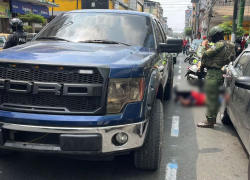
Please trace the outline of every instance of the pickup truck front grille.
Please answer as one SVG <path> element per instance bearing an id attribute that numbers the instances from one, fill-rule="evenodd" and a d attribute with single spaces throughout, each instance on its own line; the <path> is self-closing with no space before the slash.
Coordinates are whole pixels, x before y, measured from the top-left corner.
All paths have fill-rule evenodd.
<path id="1" fill-rule="evenodd" d="M 4 63 L 0 62 L 0 109 L 5 110 L 27 112 L 31 112 L 65 114 L 101 114 L 105 113 L 105 98 L 102 94 L 106 94 L 107 84 L 107 77 L 109 73 L 109 68 L 82 67 L 51 65 L 36 65 L 15 63 Z M 41 88 L 50 89 L 52 88 L 53 91 L 44 92 L 40 89 L 36 94 L 37 86 L 35 90 L 35 83 L 42 84 Z M 55 90 L 54 87 L 59 87 L 60 89 Z M 67 91 L 65 93 L 65 87 L 68 87 Z M 23 89 L 28 89 L 27 91 L 23 92 Z M 17 82 L 22 84 L 14 84 Z M 52 87 L 49 85 L 53 84 Z"/>
<path id="2" fill-rule="evenodd" d="M 66 83 L 87 83 L 91 84 L 98 83 L 103 83 L 103 78 L 98 70 L 99 69 L 90 69 L 91 70 L 93 70 L 93 74 L 79 74 L 79 72 L 78 72 L 80 68 L 67 68 L 66 70 L 62 70 L 58 69 L 61 67 L 55 68 L 47 68 L 46 66 L 42 66 L 38 68 L 32 67 L 34 68 L 20 67 L 16 67 L 0 66 L 0 78 L 3 79 L 8 79 L 24 81 L 34 81 L 45 82 Z M 89 69 L 89 68 L 86 69 L 89 70 Z"/>
<path id="3" fill-rule="evenodd" d="M 79 97 L 75 96 L 57 96 L 50 94 L 40 94 L 36 95 L 32 94 L 20 94 L 16 93 L 2 92 L 4 93 L 0 93 L 0 104 L 25 105 L 32 106 L 51 107 L 51 110 L 53 110 L 53 107 L 61 107 L 65 108 L 71 112 L 92 112 L 100 108 L 101 104 L 101 97 L 89 97 L 83 96 Z M 8 106 L 11 107 L 10 105 Z"/>

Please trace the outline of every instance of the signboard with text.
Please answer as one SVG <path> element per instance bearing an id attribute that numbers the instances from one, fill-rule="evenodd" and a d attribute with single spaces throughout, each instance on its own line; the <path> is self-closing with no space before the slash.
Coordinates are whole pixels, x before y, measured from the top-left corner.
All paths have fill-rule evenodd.
<path id="1" fill-rule="evenodd" d="M 9 4 L 8 2 L 0 2 L 0 18 L 11 18 L 11 16 Z"/>
<path id="2" fill-rule="evenodd" d="M 15 0 L 12 0 L 12 9 L 13 13 L 18 13 L 23 14 L 32 13 L 44 16 L 44 17 L 49 18 L 49 11 L 48 7 L 44 6 L 41 6 L 26 2 L 19 1 Z"/>

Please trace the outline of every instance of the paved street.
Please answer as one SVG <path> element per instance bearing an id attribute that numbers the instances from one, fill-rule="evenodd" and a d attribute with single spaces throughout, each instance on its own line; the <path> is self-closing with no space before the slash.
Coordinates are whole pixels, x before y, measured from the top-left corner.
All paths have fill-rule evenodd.
<path id="1" fill-rule="evenodd" d="M 118 157 L 114 160 L 110 162 L 92 162 L 70 159 L 62 157 L 33 154 L 29 154 L 17 153 L 8 157 L 0 157 L 0 179 L 3 180 L 80 180 L 129 180 L 135 179 L 138 180 L 165 180 L 176 179 L 181 180 L 185 179 L 190 180 L 247 180 L 247 171 L 248 157 L 235 130 L 232 126 L 226 126 L 218 122 L 214 129 L 204 129 L 196 128 L 196 123 L 200 121 L 204 120 L 205 108 L 184 108 L 176 105 L 172 102 L 164 102 L 164 121 L 165 125 L 162 161 L 159 171 L 155 172 L 142 171 L 135 169 L 131 156 L 129 155 Z M 178 83 L 183 86 L 186 82 L 185 73 L 189 64 L 183 62 L 184 56 L 180 55 L 175 66 L 175 75 L 174 84 Z"/>

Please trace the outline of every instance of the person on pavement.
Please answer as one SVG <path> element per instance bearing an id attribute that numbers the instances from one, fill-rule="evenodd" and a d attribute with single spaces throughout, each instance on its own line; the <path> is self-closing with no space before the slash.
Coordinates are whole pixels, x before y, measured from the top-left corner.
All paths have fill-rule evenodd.
<path id="1" fill-rule="evenodd" d="M 209 32 L 208 39 L 215 43 L 213 46 L 209 47 L 208 44 L 208 40 L 204 40 L 202 44 L 202 48 L 201 52 L 202 56 L 201 65 L 201 71 L 207 68 L 207 72 L 205 85 L 206 101 L 207 109 L 206 120 L 202 122 L 197 124 L 198 127 L 213 128 L 216 122 L 216 118 L 220 107 L 219 98 L 219 90 L 224 81 L 222 67 L 227 64 L 234 60 L 235 56 L 235 47 L 233 43 L 229 41 L 224 41 L 224 29 L 218 26 L 214 26 Z"/>
<path id="2" fill-rule="evenodd" d="M 188 91 L 190 90 L 183 91 L 179 90 L 177 86 L 174 87 L 175 98 L 175 102 L 179 102 L 178 101 L 184 106 L 201 106 L 205 105 L 206 97 L 204 93 L 203 92 L 193 91 L 194 90 Z"/>
<path id="3" fill-rule="evenodd" d="M 23 23 L 20 19 L 16 18 L 15 18 L 10 21 L 10 26 L 13 32 L 13 34 L 9 36 L 8 37 L 3 48 L 4 49 L 10 48 L 15 46 L 23 44 L 27 42 L 27 34 L 24 32 L 23 27 Z"/>
<path id="4" fill-rule="evenodd" d="M 241 37 L 237 36 L 235 42 L 235 46 L 236 58 L 242 53 L 243 49 L 241 45 Z"/>
<path id="5" fill-rule="evenodd" d="M 187 42 L 184 37 L 183 39 L 183 54 L 185 54 L 186 50 L 186 46 Z"/>

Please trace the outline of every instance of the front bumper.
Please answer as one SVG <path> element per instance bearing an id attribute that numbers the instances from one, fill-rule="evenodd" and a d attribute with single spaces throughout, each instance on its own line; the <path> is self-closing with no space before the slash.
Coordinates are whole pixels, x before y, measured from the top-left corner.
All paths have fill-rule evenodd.
<path id="1" fill-rule="evenodd" d="M 101 151 L 74 151 L 76 150 L 66 151 L 62 150 L 60 144 L 62 143 L 56 144 L 42 144 L 36 143 L 20 142 L 13 140 L 8 139 L 8 137 L 4 137 L 3 133 L 0 133 L 1 144 L 0 148 L 5 149 L 25 151 L 40 152 L 46 153 L 63 154 L 75 154 L 73 155 L 82 154 L 97 154 L 119 152 L 130 150 L 141 147 L 143 144 L 146 136 L 148 125 L 148 120 L 142 121 L 144 122 L 130 124 L 114 126 L 98 127 L 62 127 L 42 126 L 26 125 L 6 123 L 0 123 L 2 126 L 2 131 L 23 131 L 27 132 L 48 133 L 59 134 L 60 136 L 65 135 L 63 136 L 72 135 L 84 135 L 93 134 L 101 136 L 102 140 L 101 141 Z M 128 139 L 127 143 L 121 146 L 115 146 L 112 142 L 112 137 L 119 132 L 123 132 L 128 135 Z"/>

